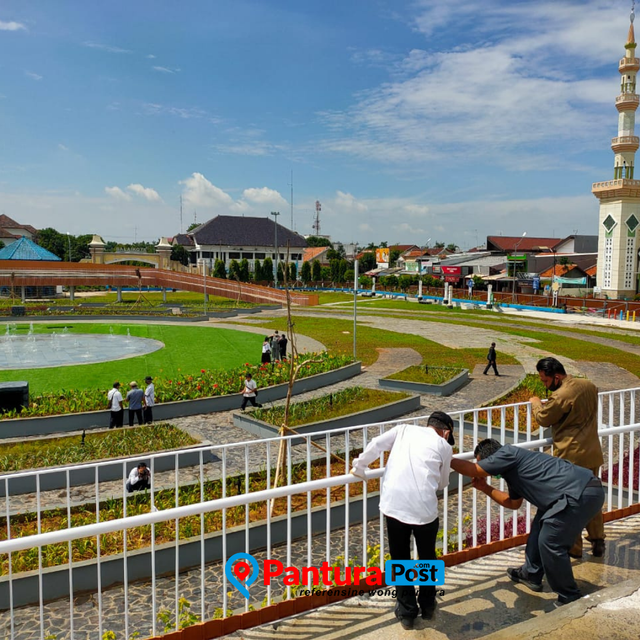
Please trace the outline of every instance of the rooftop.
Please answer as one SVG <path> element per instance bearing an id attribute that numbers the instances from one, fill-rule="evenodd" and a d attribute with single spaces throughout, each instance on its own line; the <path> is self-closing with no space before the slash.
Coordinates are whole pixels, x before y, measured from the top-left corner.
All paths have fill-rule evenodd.
<path id="1" fill-rule="evenodd" d="M 12 244 L 0 250 L 0 260 L 15 260 L 48 261 L 60 261 L 60 258 L 23 236 Z"/>

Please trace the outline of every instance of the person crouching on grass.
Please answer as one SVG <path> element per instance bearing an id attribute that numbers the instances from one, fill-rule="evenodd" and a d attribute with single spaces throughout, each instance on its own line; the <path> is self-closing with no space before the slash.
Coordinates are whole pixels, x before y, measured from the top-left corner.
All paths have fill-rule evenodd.
<path id="1" fill-rule="evenodd" d="M 444 412 L 436 411 L 429 417 L 426 428 L 418 425 L 401 424 L 373 439 L 360 456 L 354 461 L 351 473 L 364 479 L 365 468 L 385 451 L 390 451 L 383 477 L 379 510 L 385 515 L 390 555 L 393 560 L 409 560 L 411 556 L 411 534 L 415 539 L 419 560 L 436 560 L 436 540 L 439 527 L 437 491 L 444 489 L 448 484 L 454 441 L 453 432 L 454 424 L 452 418 Z M 436 606 L 436 586 L 420 585 L 417 601 L 414 587 L 397 585 L 396 590 L 396 601 L 395 614 L 404 629 L 413 629 L 419 605 L 423 619 L 432 619 Z"/>

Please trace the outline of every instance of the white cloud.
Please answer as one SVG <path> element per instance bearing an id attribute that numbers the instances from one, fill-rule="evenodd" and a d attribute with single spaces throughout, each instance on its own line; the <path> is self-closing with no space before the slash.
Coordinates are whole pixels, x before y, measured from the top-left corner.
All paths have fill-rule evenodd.
<path id="1" fill-rule="evenodd" d="M 278 191 L 267 187 L 250 187 L 243 190 L 241 196 L 235 199 L 221 188 L 215 185 L 202 174 L 195 171 L 191 176 L 180 182 L 183 187 L 183 202 L 186 210 L 196 210 L 199 216 L 211 217 L 215 215 L 237 215 L 264 216 L 273 210 L 287 210 L 289 203 Z"/>
<path id="2" fill-rule="evenodd" d="M 510 168 L 520 168 L 523 156 L 531 167 L 556 168 L 561 160 L 566 169 L 570 157 L 600 146 L 612 126 L 611 111 L 618 81 L 614 68 L 605 73 L 623 54 L 629 17 L 610 1 L 598 0 L 503 4 L 502 0 L 488 0 L 480 4 L 464 0 L 460 3 L 446 3 L 439 0 L 421 0 L 411 22 L 414 29 L 425 36 L 425 48 L 408 50 L 400 63 L 377 49 L 352 56 L 358 61 L 388 62 L 392 80 L 357 95 L 350 109 L 318 113 L 329 134 L 318 146 L 326 151 L 389 164 L 409 165 L 462 158 L 472 162 L 474 158 Z M 454 46 L 437 50 L 443 32 L 457 36 Z M 553 145 L 557 160 L 551 165 L 547 162 L 548 146 Z"/>
<path id="3" fill-rule="evenodd" d="M 143 112 L 147 115 L 168 115 L 178 117 L 183 119 L 202 118 L 208 115 L 206 111 L 196 107 L 176 107 L 154 103 L 144 103 L 142 106 Z"/>
<path id="4" fill-rule="evenodd" d="M 43 76 L 33 72 L 29 71 L 25 71 L 25 75 L 30 78 L 36 81 L 39 81 L 43 79 Z"/>
<path id="5" fill-rule="evenodd" d="M 335 198 L 332 203 L 334 209 L 349 212 L 365 213 L 368 209 L 368 206 L 364 203 L 355 198 L 352 194 L 343 192 L 338 190 Z"/>
<path id="6" fill-rule="evenodd" d="M 162 200 L 158 193 L 152 188 L 147 188 L 139 184 L 131 184 L 127 186 L 127 191 L 128 191 L 149 201 L 150 202 L 162 202 Z"/>
<path id="7" fill-rule="evenodd" d="M 148 59 L 155 59 L 156 57 L 156 56 L 152 54 L 149 54 L 145 57 Z"/>
<path id="8" fill-rule="evenodd" d="M 202 173 L 195 172 L 188 178 L 179 183 L 184 185 L 183 194 L 183 203 L 189 207 L 202 208 L 216 208 L 220 207 L 225 210 L 233 205 L 233 199 L 224 191 L 210 182 Z"/>
<path id="9" fill-rule="evenodd" d="M 56 146 L 58 146 L 58 149 L 64 152 L 67 152 L 71 150 L 68 147 L 61 143 L 60 143 Z"/>
<path id="10" fill-rule="evenodd" d="M 174 74 L 180 72 L 180 68 L 174 68 L 174 69 L 162 66 L 153 66 L 152 69 L 158 72 L 164 73 L 167 74 Z"/>
<path id="11" fill-rule="evenodd" d="M 83 43 L 83 46 L 90 48 L 101 50 L 109 53 L 124 54 L 129 54 L 133 51 L 126 49 L 122 48 L 89 41 Z"/>
<path id="12" fill-rule="evenodd" d="M 0 21 L 0 31 L 12 31 L 27 30 L 27 26 L 22 23 L 17 22 L 13 21 L 8 22 Z"/>
<path id="13" fill-rule="evenodd" d="M 116 186 L 111 187 L 105 187 L 104 191 L 108 195 L 113 198 L 117 200 L 129 201 L 131 200 L 131 196 L 123 191 L 122 189 Z"/>
<path id="14" fill-rule="evenodd" d="M 282 197 L 278 191 L 265 187 L 260 188 L 248 188 L 243 191 L 243 198 L 251 203 L 262 205 L 264 204 L 274 206 L 281 206 L 279 207 L 287 206 L 287 201 Z"/>

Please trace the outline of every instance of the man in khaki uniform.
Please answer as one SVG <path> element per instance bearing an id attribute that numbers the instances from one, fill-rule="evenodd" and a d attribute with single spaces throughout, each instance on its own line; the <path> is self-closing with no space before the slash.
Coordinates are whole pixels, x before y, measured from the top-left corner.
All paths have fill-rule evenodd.
<path id="1" fill-rule="evenodd" d="M 604 463 L 600 440 L 597 433 L 598 397 L 597 387 L 588 380 L 567 375 L 563 365 L 555 358 L 549 357 L 540 360 L 536 366 L 540 379 L 548 390 L 553 392 L 547 402 L 543 404 L 539 398 L 534 396 L 530 399 L 534 416 L 538 424 L 544 427 L 552 427 L 552 436 L 555 456 L 569 461 L 577 465 L 589 469 L 597 478 L 599 467 Z M 601 557 L 605 550 L 603 517 L 601 511 L 587 525 L 587 539 L 591 542 L 593 556 Z M 582 557 L 582 537 L 579 536 L 569 553 L 573 557 Z"/>

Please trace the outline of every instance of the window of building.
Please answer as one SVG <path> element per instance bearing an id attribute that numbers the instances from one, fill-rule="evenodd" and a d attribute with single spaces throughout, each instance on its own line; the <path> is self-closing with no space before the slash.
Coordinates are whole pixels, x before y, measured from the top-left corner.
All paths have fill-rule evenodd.
<path id="1" fill-rule="evenodd" d="M 264 260 L 266 254 L 264 253 L 255 252 L 255 259 L 258 260 Z"/>
<path id="2" fill-rule="evenodd" d="M 229 260 L 236 259 L 240 259 L 241 255 L 240 252 L 229 252 Z"/>

